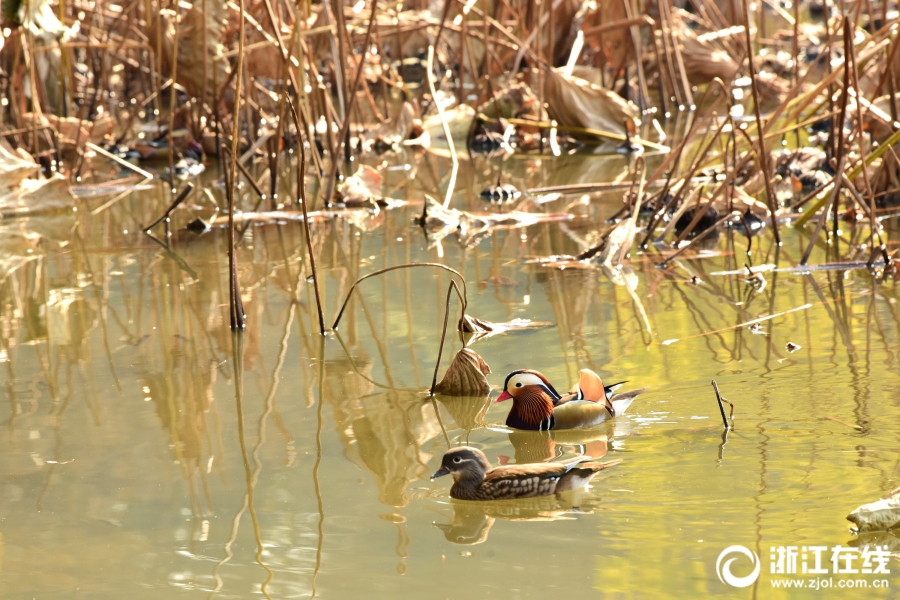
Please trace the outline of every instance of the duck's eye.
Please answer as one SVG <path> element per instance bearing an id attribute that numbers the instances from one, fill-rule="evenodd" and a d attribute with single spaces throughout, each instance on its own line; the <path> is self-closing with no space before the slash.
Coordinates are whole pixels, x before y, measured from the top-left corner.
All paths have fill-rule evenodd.
<path id="1" fill-rule="evenodd" d="M 520 382 L 518 382 L 515 384 L 517 388 L 520 388 L 524 385 Z"/>
<path id="2" fill-rule="evenodd" d="M 460 457 L 458 456 L 453 459 L 454 464 L 455 463 L 458 464 L 462 462 L 464 460 Z"/>

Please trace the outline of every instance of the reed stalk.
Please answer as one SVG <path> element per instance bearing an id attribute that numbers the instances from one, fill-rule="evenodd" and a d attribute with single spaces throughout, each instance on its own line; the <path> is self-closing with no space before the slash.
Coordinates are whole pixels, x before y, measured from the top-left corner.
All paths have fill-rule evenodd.
<path id="1" fill-rule="evenodd" d="M 241 136 L 240 120 L 241 93 L 243 78 L 243 74 L 245 39 L 245 0 L 238 0 L 239 12 L 239 38 L 235 80 L 235 95 L 232 119 L 232 128 L 228 182 L 228 239 L 230 322 L 232 330 L 245 328 L 245 316 L 240 293 L 235 244 L 235 228 L 234 213 L 236 208 L 237 178 L 237 161 L 239 145 L 239 140 Z"/>

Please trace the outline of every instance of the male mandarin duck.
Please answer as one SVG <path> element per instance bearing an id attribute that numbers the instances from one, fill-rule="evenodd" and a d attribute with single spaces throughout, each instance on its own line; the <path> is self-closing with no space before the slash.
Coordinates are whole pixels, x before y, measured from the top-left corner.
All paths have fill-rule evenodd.
<path id="1" fill-rule="evenodd" d="M 533 370 L 516 370 L 507 376 L 503 391 L 496 402 L 512 399 L 513 405 L 506 422 L 508 427 L 525 430 L 540 430 L 571 429 L 594 426 L 624 413 L 637 396 L 650 388 L 645 388 L 620 394 L 614 392 L 625 382 L 604 386 L 600 376 L 588 369 L 580 371 L 579 384 L 566 395 L 560 395 L 542 374 Z"/>
<path id="2" fill-rule="evenodd" d="M 444 454 L 441 467 L 430 479 L 452 474 L 454 482 L 450 490 L 451 498 L 463 500 L 495 500 L 525 498 L 549 495 L 580 488 L 587 484 L 597 472 L 620 463 L 622 459 L 603 463 L 593 463 L 591 457 L 581 457 L 564 462 L 552 462 L 492 467 L 482 451 L 469 447 L 457 447 L 449 450 Z"/>

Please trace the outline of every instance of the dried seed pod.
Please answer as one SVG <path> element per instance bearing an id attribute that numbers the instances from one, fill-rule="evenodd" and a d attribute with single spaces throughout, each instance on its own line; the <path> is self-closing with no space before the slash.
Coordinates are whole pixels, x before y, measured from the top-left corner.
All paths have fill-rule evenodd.
<path id="1" fill-rule="evenodd" d="M 436 393 L 453 396 L 486 396 L 491 389 L 486 377 L 491 372 L 490 368 L 478 354 L 469 348 L 464 348 L 459 351 L 442 379 L 435 388 Z"/>

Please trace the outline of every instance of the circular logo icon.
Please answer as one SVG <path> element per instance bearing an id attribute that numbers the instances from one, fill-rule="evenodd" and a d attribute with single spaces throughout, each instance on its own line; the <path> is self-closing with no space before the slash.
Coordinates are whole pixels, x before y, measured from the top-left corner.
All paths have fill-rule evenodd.
<path id="1" fill-rule="evenodd" d="M 741 545 L 732 545 L 723 550 L 718 557 L 716 564 L 717 575 L 722 582 L 737 588 L 743 588 L 752 585 L 757 579 L 760 573 L 760 560 L 756 553 Z M 734 556 L 734 554 L 746 556 L 754 566 L 754 570 L 748 576 L 740 577 L 732 574 L 731 569 L 732 563 L 740 557 Z"/>

